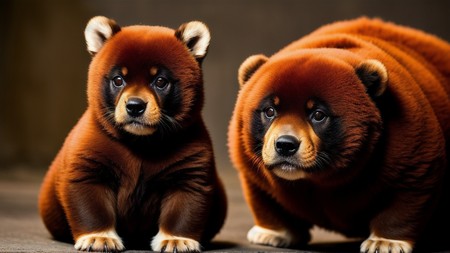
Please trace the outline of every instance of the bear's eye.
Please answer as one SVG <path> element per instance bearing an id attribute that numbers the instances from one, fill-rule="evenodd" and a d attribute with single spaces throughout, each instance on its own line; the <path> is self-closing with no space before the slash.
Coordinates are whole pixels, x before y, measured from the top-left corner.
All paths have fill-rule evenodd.
<path id="1" fill-rule="evenodd" d="M 276 112 L 274 108 L 272 107 L 268 107 L 264 109 L 264 115 L 269 119 L 273 119 L 275 116 Z"/>
<path id="2" fill-rule="evenodd" d="M 118 87 L 122 87 L 124 84 L 125 83 L 123 78 L 120 76 L 115 76 L 112 80 L 112 81 L 114 85 L 114 86 Z"/>
<path id="3" fill-rule="evenodd" d="M 161 90 L 167 87 L 169 83 L 168 80 L 162 77 L 158 77 L 155 82 L 155 86 L 159 89 L 161 89 Z"/>
<path id="4" fill-rule="evenodd" d="M 324 112 L 320 110 L 318 110 L 314 111 L 311 115 L 311 120 L 314 122 L 319 123 L 325 120 L 327 116 Z"/>

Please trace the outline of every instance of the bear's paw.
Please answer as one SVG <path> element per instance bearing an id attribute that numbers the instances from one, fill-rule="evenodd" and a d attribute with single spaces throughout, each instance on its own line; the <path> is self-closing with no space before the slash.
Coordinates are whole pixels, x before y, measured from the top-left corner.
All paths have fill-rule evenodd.
<path id="1" fill-rule="evenodd" d="M 255 225 L 249 231 L 247 235 L 247 239 L 252 243 L 257 244 L 267 245 L 275 247 L 288 247 L 292 245 L 294 240 L 293 236 L 286 230 L 273 230 L 265 228 Z"/>
<path id="2" fill-rule="evenodd" d="M 373 234 L 371 234 L 369 238 L 364 241 L 361 245 L 360 252 L 365 253 L 411 253 L 413 246 L 410 242 L 406 241 L 399 240 L 395 240 L 379 237 Z"/>
<path id="3" fill-rule="evenodd" d="M 195 240 L 189 238 L 183 237 L 175 236 L 165 233 L 160 230 L 157 235 L 153 239 L 151 246 L 153 251 L 164 252 L 200 252 L 201 248 L 200 243 Z"/>
<path id="4" fill-rule="evenodd" d="M 123 251 L 125 248 L 123 244 L 121 239 L 113 229 L 108 231 L 91 233 L 82 235 L 78 237 L 74 246 L 77 250 L 93 252 L 94 251 L 106 252 L 110 252 Z"/>

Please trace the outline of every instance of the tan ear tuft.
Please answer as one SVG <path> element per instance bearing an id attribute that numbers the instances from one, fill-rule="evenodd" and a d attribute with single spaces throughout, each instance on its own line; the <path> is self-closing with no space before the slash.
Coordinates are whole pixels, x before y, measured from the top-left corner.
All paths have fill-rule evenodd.
<path id="1" fill-rule="evenodd" d="M 192 21 L 187 23 L 182 24 L 175 32 L 175 36 L 185 44 L 188 48 L 190 52 L 196 59 L 200 61 L 206 56 L 211 38 L 209 30 L 207 26 L 203 23 L 199 21 Z"/>
<path id="2" fill-rule="evenodd" d="M 386 68 L 383 63 L 377 60 L 373 59 L 369 59 L 359 64 L 355 69 L 356 73 L 361 81 L 366 87 L 367 92 L 373 97 L 377 97 L 382 95 L 386 89 L 388 80 L 388 73 Z"/>
<path id="3" fill-rule="evenodd" d="M 238 79 L 240 87 L 241 87 L 247 82 L 260 66 L 264 64 L 268 59 L 265 55 L 260 54 L 258 55 L 254 55 L 247 58 L 240 66 L 238 72 Z"/>
<path id="4" fill-rule="evenodd" d="M 106 41 L 115 34 L 121 30 L 121 29 L 114 20 L 101 16 L 96 16 L 89 21 L 86 27 L 84 32 L 87 46 L 87 49 L 91 55 L 95 55 L 103 46 Z"/>

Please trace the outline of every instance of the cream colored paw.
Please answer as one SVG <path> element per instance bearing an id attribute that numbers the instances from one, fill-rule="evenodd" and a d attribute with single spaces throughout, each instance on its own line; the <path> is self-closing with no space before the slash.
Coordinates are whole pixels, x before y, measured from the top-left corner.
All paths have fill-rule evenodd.
<path id="1" fill-rule="evenodd" d="M 293 236 L 286 230 L 277 230 L 279 231 L 264 228 L 259 226 L 255 225 L 248 231 L 247 238 L 251 243 L 258 244 L 268 245 L 276 247 L 287 247 L 293 244 Z"/>
<path id="2" fill-rule="evenodd" d="M 106 252 L 117 251 L 121 251 L 125 249 L 121 239 L 114 230 L 108 230 L 110 231 L 91 233 L 82 235 L 77 238 L 74 246 L 76 250 L 87 251 L 99 251 Z"/>
<path id="3" fill-rule="evenodd" d="M 152 239 L 151 246 L 153 251 L 164 252 L 200 252 L 201 248 L 200 243 L 192 239 L 183 237 L 175 236 L 165 233 L 160 230 L 156 236 Z"/>
<path id="4" fill-rule="evenodd" d="M 399 240 L 393 240 L 380 237 L 371 234 L 368 239 L 367 239 L 361 244 L 360 251 L 363 253 L 411 253 L 413 249 L 413 246 L 411 242 Z"/>

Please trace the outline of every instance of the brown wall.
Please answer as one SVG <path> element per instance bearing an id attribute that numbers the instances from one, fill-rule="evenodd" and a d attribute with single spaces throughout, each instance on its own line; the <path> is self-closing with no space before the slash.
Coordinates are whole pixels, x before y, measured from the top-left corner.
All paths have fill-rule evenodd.
<path id="1" fill-rule="evenodd" d="M 32 1 L 4 1 L 0 2 L 0 19 L 2 30 L 0 34 L 0 170 L 20 165 L 32 168 L 45 169 L 59 148 L 68 132 L 86 107 L 85 96 L 85 80 L 90 57 L 85 48 L 83 30 L 89 18 L 95 15 L 104 15 L 115 19 L 120 25 L 145 24 L 160 25 L 177 28 L 181 23 L 192 20 L 203 20 L 211 28 L 212 40 L 209 53 L 204 62 L 206 101 L 204 112 L 206 122 L 212 135 L 219 167 L 228 169 L 229 163 L 226 145 L 226 133 L 238 88 L 236 73 L 241 62 L 251 54 L 262 53 L 269 55 L 288 43 L 322 25 L 336 20 L 352 18 L 364 15 L 379 17 L 402 24 L 426 30 L 450 41 L 450 1 L 416 0 L 403 1 L 387 0 L 372 1 L 354 0 L 296 0 L 229 0 L 217 1 L 211 0 L 177 1 L 173 0 L 147 1 L 143 0 L 121 1 L 97 1 L 93 0 L 75 1 L 46 0 Z"/>

